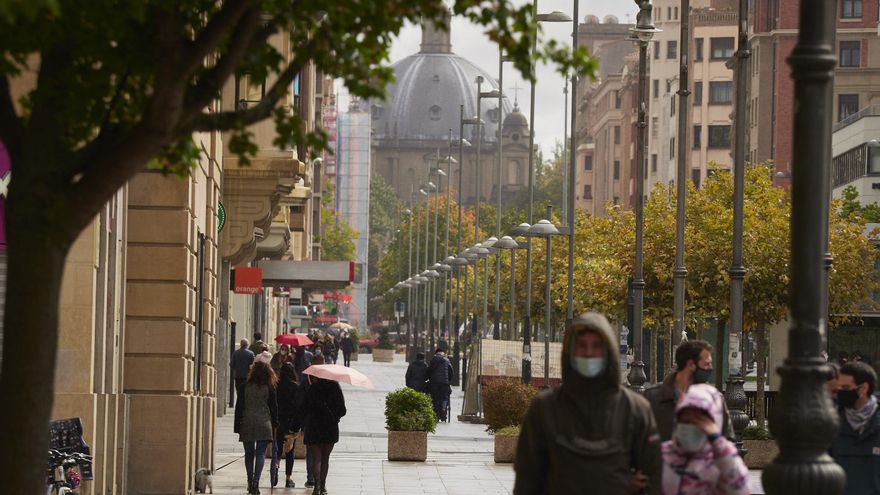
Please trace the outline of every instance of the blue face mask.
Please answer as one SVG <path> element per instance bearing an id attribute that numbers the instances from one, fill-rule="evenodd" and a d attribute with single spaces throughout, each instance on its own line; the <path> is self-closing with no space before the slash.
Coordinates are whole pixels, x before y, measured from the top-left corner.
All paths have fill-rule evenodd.
<path id="1" fill-rule="evenodd" d="M 572 359 L 572 364 L 576 371 L 582 376 L 588 378 L 595 378 L 604 372 L 607 366 L 607 357 L 597 357 L 587 358 L 574 356 Z"/>

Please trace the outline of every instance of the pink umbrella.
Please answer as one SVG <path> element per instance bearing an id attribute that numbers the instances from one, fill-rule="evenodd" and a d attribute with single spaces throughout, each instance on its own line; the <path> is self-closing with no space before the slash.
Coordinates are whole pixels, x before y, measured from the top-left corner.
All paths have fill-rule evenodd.
<path id="1" fill-rule="evenodd" d="M 311 339 L 304 335 L 300 333 L 286 333 L 275 337 L 275 342 L 278 342 L 280 344 L 286 344 L 293 347 L 301 347 L 305 345 L 310 345 L 314 344 Z"/>
<path id="2" fill-rule="evenodd" d="M 313 365 L 303 371 L 303 373 L 320 378 L 372 389 L 375 388 L 372 382 L 369 378 L 358 371 L 348 367 L 332 364 L 325 365 Z"/>

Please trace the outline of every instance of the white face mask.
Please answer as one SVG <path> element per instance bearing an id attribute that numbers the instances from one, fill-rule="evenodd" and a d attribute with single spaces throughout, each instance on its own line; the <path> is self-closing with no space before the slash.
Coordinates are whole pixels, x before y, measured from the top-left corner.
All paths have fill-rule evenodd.
<path id="1" fill-rule="evenodd" d="M 697 452 L 704 444 L 707 440 L 706 434 L 697 426 L 689 423 L 682 423 L 677 425 L 674 434 L 675 440 L 683 451 L 690 453 Z"/>
<path id="2" fill-rule="evenodd" d="M 572 363 L 577 372 L 584 377 L 589 378 L 594 378 L 596 377 L 605 371 L 607 364 L 607 357 L 596 357 L 588 358 L 575 356 Z"/>

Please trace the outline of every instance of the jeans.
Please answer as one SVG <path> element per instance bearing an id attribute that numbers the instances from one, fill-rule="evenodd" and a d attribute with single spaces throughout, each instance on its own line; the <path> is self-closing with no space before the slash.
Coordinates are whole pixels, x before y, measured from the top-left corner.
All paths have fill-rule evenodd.
<path id="1" fill-rule="evenodd" d="M 249 482 L 259 483 L 265 460 L 265 453 L 267 448 L 271 441 L 265 440 L 255 441 L 243 442 L 245 453 L 245 466 L 246 472 Z"/>

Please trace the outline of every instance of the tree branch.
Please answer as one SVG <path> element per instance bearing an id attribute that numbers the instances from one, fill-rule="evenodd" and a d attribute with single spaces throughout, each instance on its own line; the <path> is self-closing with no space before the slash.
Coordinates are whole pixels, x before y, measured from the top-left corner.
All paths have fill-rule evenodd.
<path id="1" fill-rule="evenodd" d="M 192 75 L 201 65 L 206 57 L 216 50 L 223 39 L 229 32 L 238 27 L 241 20 L 251 2 L 247 0 L 227 0 L 216 14 L 211 18 L 203 29 L 197 34 L 196 39 L 185 46 L 182 57 L 181 71 L 188 76 Z"/>
<path id="2" fill-rule="evenodd" d="M 8 76 L 4 75 L 0 75 L 0 138 L 3 142 L 4 147 L 8 150 L 11 157 L 18 157 L 20 153 L 20 146 L 23 130 L 21 122 L 15 110 L 14 103 L 12 97 Z"/>
<path id="3" fill-rule="evenodd" d="M 214 130 L 227 131 L 242 126 L 252 125 L 269 117 L 281 99 L 287 92 L 290 85 L 294 79 L 304 67 L 308 61 L 307 57 L 291 62 L 280 74 L 259 104 L 245 110 L 221 112 L 212 114 L 200 113 L 189 121 L 185 123 L 179 132 L 210 131 Z M 302 52 L 308 53 L 316 42 L 310 41 Z"/>
<path id="4" fill-rule="evenodd" d="M 233 73 L 237 67 L 254 45 L 255 41 L 263 41 L 255 37 L 257 33 L 264 34 L 268 38 L 267 30 L 259 30 L 262 23 L 260 8 L 253 7 L 246 11 L 231 37 L 228 50 L 200 79 L 193 88 L 187 92 L 183 113 L 184 119 L 199 113 L 215 99 L 222 89 L 223 85 Z"/>

